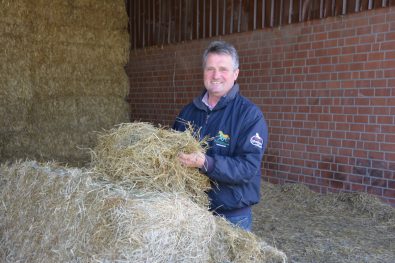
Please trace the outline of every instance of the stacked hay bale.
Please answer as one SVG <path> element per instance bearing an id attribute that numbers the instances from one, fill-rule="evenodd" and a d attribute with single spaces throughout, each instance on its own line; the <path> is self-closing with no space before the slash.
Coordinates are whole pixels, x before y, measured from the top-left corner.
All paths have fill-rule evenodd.
<path id="1" fill-rule="evenodd" d="M 260 240 L 254 235 L 232 226 L 223 219 L 214 216 L 208 211 L 205 199 L 198 197 L 203 195 L 208 183 L 205 177 L 188 168 L 180 169 L 176 159 L 179 151 L 187 152 L 196 149 L 204 151 L 190 134 L 155 128 L 148 124 L 136 124 L 119 126 L 100 137 L 98 146 L 93 150 L 92 168 L 86 169 L 68 168 L 51 163 L 41 164 L 34 162 L 17 163 L 0 167 L 0 197 L 3 201 L 0 211 L 0 230 L 1 236 L 0 259 L 5 262 L 25 261 L 34 262 L 45 260 L 49 262 L 187 262 L 283 262 L 287 259 L 284 254 Z M 158 149 L 154 157 L 147 158 L 154 147 Z M 120 170 L 116 170 L 116 164 L 121 165 Z M 134 169 L 139 170 L 140 176 L 135 173 Z M 197 186 L 187 187 L 189 183 Z"/>
<path id="2" fill-rule="evenodd" d="M 7 54 L 0 69 L 6 80 L 1 82 L 2 98 L 0 118 L 4 124 L 0 134 L 0 161 L 27 157 L 44 160 L 54 160 L 76 163 L 89 161 L 89 153 L 78 148 L 94 147 L 94 137 L 92 131 L 110 128 L 115 124 L 128 121 L 128 109 L 124 98 L 127 94 L 128 80 L 123 68 L 127 60 L 128 49 L 127 16 L 123 0 L 111 1 L 79 0 L 67 1 L 54 1 L 50 0 L 30 1 L 25 0 L 7 1 L 3 0 L 1 11 L 5 16 L 2 20 L 8 35 L 0 38 L 3 48 L 1 52 Z"/>
<path id="3" fill-rule="evenodd" d="M 30 68 L 31 52 L 26 52 L 30 50 L 31 26 L 27 19 L 29 11 L 25 3 L 21 1 L 8 1 L 0 0 L 0 19 L 0 85 L 0 161 L 7 157 L 11 157 L 14 151 L 21 151 L 25 145 L 27 140 L 26 136 L 21 136 L 27 128 L 33 93 Z"/>

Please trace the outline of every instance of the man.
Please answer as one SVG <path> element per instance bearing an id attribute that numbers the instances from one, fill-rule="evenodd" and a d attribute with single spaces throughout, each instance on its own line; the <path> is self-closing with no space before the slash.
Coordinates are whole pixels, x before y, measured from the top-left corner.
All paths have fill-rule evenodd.
<path id="1" fill-rule="evenodd" d="M 229 43 L 222 41 L 211 42 L 203 55 L 204 85 L 206 90 L 191 103 L 184 107 L 173 126 L 174 130 L 185 131 L 186 121 L 191 123 L 196 131 L 199 131 L 201 138 L 207 136 L 214 139 L 209 141 L 210 146 L 206 154 L 196 153 L 189 154 L 181 153 L 179 159 L 182 164 L 188 167 L 196 167 L 213 181 L 212 188 L 208 193 L 210 201 L 210 209 L 214 214 L 223 216 L 232 223 L 250 232 L 252 224 L 252 215 L 251 206 L 259 202 L 260 197 L 261 163 L 267 141 L 267 126 L 261 110 L 247 99 L 239 94 L 239 86 L 236 82 L 239 72 L 239 59 L 236 49 Z"/>

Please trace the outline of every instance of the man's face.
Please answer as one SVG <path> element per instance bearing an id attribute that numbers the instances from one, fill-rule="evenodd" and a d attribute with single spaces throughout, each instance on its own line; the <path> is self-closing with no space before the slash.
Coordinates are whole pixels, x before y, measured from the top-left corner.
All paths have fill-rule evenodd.
<path id="1" fill-rule="evenodd" d="M 221 97 L 227 94 L 234 84 L 238 76 L 239 71 L 238 69 L 234 70 L 233 65 L 232 56 L 225 54 L 220 54 L 210 53 L 207 58 L 206 64 L 204 70 L 204 84 L 210 96 Z"/>

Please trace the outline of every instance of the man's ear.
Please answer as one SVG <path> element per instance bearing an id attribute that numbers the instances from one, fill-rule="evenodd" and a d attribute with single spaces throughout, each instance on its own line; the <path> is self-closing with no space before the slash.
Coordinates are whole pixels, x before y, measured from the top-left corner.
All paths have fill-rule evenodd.
<path id="1" fill-rule="evenodd" d="M 239 70 L 240 69 L 236 69 L 236 71 L 235 69 L 233 75 L 234 73 L 234 80 L 236 83 L 237 77 L 238 79 Z"/>

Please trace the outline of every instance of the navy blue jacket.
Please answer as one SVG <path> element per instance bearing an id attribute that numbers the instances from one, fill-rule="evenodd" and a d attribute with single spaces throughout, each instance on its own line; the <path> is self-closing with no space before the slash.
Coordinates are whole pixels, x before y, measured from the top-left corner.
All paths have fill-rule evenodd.
<path id="1" fill-rule="evenodd" d="M 172 128 L 181 131 L 186 130 L 185 121 L 192 123 L 195 131 L 200 133 L 200 138 L 207 136 L 213 139 L 209 141 L 209 148 L 206 154 L 206 158 L 209 164 L 208 170 L 203 169 L 206 174 L 214 183 L 212 184 L 213 188 L 208 193 L 210 200 L 210 208 L 218 212 L 233 210 L 250 206 L 259 202 L 260 197 L 261 163 L 265 148 L 267 144 L 268 132 L 266 122 L 262 113 L 259 108 L 239 93 L 239 85 L 235 84 L 226 96 L 222 97 L 215 107 L 210 111 L 202 101 L 205 92 L 193 100 L 193 102 L 184 107 L 177 118 Z"/>

